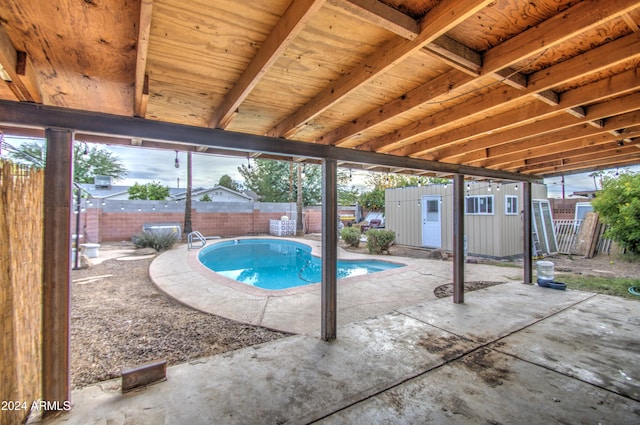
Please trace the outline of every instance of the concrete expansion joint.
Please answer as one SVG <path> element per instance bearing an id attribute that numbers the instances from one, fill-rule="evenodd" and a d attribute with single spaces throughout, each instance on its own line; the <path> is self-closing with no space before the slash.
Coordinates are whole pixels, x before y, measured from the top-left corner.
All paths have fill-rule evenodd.
<path id="1" fill-rule="evenodd" d="M 272 297 L 273 296 L 268 295 L 264 303 L 258 320 L 258 324 L 261 326 L 263 326 L 262 324 L 264 317 L 266 313 L 267 308 Z"/>

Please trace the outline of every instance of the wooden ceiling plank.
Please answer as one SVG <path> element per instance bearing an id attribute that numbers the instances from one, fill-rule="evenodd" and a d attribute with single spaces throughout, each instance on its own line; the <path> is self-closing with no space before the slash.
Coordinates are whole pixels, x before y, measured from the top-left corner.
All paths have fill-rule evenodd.
<path id="1" fill-rule="evenodd" d="M 605 97 L 620 95 L 633 90 L 637 90 L 640 79 L 640 70 L 634 69 L 569 91 L 562 94 L 561 101 L 557 108 L 549 109 L 543 104 L 535 104 L 524 106 L 525 111 L 521 108 L 504 112 L 492 119 L 482 120 L 470 125 L 451 130 L 445 134 L 423 140 L 391 152 L 397 155 L 423 155 L 431 151 L 445 149 L 456 142 L 499 130 L 505 123 L 518 122 L 525 124 L 555 113 L 561 108 L 567 109 L 591 102 L 598 101 Z M 565 62 L 574 61 L 583 62 L 576 57 L 535 74 L 546 73 L 549 82 L 545 84 L 546 79 L 538 78 L 538 88 L 545 88 L 550 85 L 558 84 L 560 79 L 571 78 L 570 74 L 561 72 L 559 78 L 554 71 L 556 66 L 563 67 Z M 607 61 L 601 62 L 597 59 L 607 59 L 617 61 L 617 56 L 605 55 L 589 55 L 591 65 L 598 69 L 605 65 Z"/>
<path id="2" fill-rule="evenodd" d="M 588 173 L 615 168 L 621 168 L 632 165 L 636 165 L 640 160 L 640 155 L 630 155 L 625 159 L 618 159 L 612 163 L 600 164 L 592 165 L 594 164 L 588 164 L 581 167 L 572 167 L 544 170 L 543 176 L 546 178 L 558 177 L 581 173 Z"/>
<path id="3" fill-rule="evenodd" d="M 563 158 L 588 153 L 593 149 L 594 152 L 601 150 L 615 148 L 618 144 L 619 138 L 605 132 L 600 134 L 586 137 L 579 137 L 568 140 L 553 140 L 549 142 L 540 142 L 536 139 L 530 148 L 518 151 L 513 153 L 490 158 L 484 161 L 480 161 L 470 162 L 469 165 L 481 166 L 491 168 L 509 169 L 506 164 L 524 157 L 526 163 L 534 163 L 541 162 L 558 157 Z M 634 132 L 634 136 L 639 136 L 639 132 Z M 629 145 L 633 142 L 627 142 Z"/>
<path id="4" fill-rule="evenodd" d="M 419 26 L 416 20 L 394 8 L 387 5 L 377 0 L 328 0 L 329 3 L 344 10 L 353 15 L 385 29 L 398 36 L 411 40 L 415 38 L 419 33 Z"/>
<path id="5" fill-rule="evenodd" d="M 479 11 L 493 1 L 490 0 L 444 0 L 428 12 L 421 23 L 421 32 L 414 40 L 408 40 L 398 37 L 392 39 L 349 72 L 327 87 L 293 114 L 274 126 L 266 135 L 273 137 L 288 137 L 295 133 L 308 121 L 321 113 L 333 105 L 349 93 L 384 72 L 410 55 Z"/>
<path id="6" fill-rule="evenodd" d="M 28 56 L 25 52 L 18 52 L 11 41 L 3 26 L 0 25 L 0 73 L 1 77 L 6 83 L 14 94 L 17 100 L 31 102 L 42 103 L 42 97 L 39 90 L 39 86 L 37 81 L 35 72 Z"/>
<path id="7" fill-rule="evenodd" d="M 542 146 L 530 149 L 525 152 L 502 156 L 493 162 L 491 158 L 486 161 L 491 163 L 490 168 L 509 169 L 535 163 L 545 162 L 561 158 L 565 158 L 571 156 L 571 150 L 576 149 L 580 149 L 588 152 L 592 148 L 604 149 L 604 144 L 614 144 L 615 142 L 611 136 L 612 135 L 602 134 L 595 137 L 571 140 L 571 149 L 567 150 L 566 144 L 557 143 L 553 145 Z M 521 160 L 521 164 L 514 166 L 513 163 Z"/>
<path id="8" fill-rule="evenodd" d="M 574 144 L 580 144 L 587 140 L 595 140 L 594 137 L 600 137 L 602 141 L 616 139 L 609 137 L 611 131 L 626 127 L 633 127 L 640 124 L 640 111 L 633 111 L 608 118 L 606 128 L 600 129 L 594 128 L 587 123 L 569 127 L 543 135 L 539 135 L 534 138 L 528 138 L 514 141 L 509 143 L 483 149 L 484 157 L 472 158 L 473 153 L 465 155 L 461 161 L 472 165 L 492 167 L 510 161 L 513 155 L 532 156 L 535 149 L 542 147 L 550 152 L 558 152 L 562 149 L 572 148 Z M 556 144 L 569 144 L 573 145 L 569 147 L 561 146 L 557 148 Z M 582 145 L 589 146 L 590 142 Z"/>
<path id="9" fill-rule="evenodd" d="M 639 7 L 640 3 L 636 0 L 592 0 L 594 1 L 581 2 L 524 32 L 513 37 L 490 50 L 484 55 L 483 62 L 484 73 L 491 73 L 494 69 L 510 66 L 519 61 L 525 53 L 530 57 L 540 54 L 550 48 L 577 35 L 585 32 Z"/>
<path id="10" fill-rule="evenodd" d="M 640 33 L 635 33 L 604 45 L 575 57 L 532 74 L 526 89 L 519 91 L 508 91 L 501 87 L 474 100 L 476 105 L 472 114 L 486 114 L 492 109 L 505 107 L 512 103 L 518 102 L 522 97 L 532 94 L 537 94 L 545 98 L 548 104 L 555 105 L 555 92 L 547 91 L 556 86 L 563 84 L 594 72 L 598 72 L 631 57 L 640 57 Z M 393 146 L 405 139 L 416 137 L 432 132 L 438 128 L 469 117 L 469 102 L 465 102 L 464 106 L 453 113 L 446 111 L 433 115 L 427 120 L 417 121 L 393 132 L 377 137 L 362 145 L 360 149 L 378 150 L 382 148 L 387 152 L 392 152 L 396 154 L 410 154 L 424 150 L 422 142 L 418 142 L 414 152 L 398 150 Z M 571 104 L 568 108 L 578 106 L 591 100 L 590 96 L 583 96 L 581 102 Z M 495 102 L 501 95 L 505 100 L 501 103 Z"/>
<path id="11" fill-rule="evenodd" d="M 470 141 L 455 145 L 440 150 L 429 158 L 443 161 L 452 161 L 456 157 L 468 154 L 474 150 L 485 149 L 507 143 L 513 143 L 514 141 L 553 132 L 563 128 L 571 127 L 598 119 L 626 113 L 634 110 L 640 101 L 640 92 L 594 105 L 587 109 L 587 116 L 581 120 L 577 120 L 573 117 L 566 115 L 552 116 L 543 120 L 535 121 L 528 124 L 509 129 L 496 134 L 490 134 L 479 137 Z"/>
<path id="12" fill-rule="evenodd" d="M 571 59 L 558 65 L 552 69 L 557 76 L 554 80 L 549 77 L 550 69 L 539 71 L 535 87 L 529 87 L 527 92 L 521 95 L 533 93 L 551 104 L 557 104 L 558 95 L 546 88 L 554 86 L 571 79 L 580 78 L 580 73 L 575 72 L 578 66 L 582 73 L 586 69 L 591 69 L 595 72 L 592 61 L 593 57 L 601 57 L 604 49 L 595 49 L 596 51 L 590 51 L 582 55 L 582 60 Z M 320 143 L 336 144 L 366 129 L 363 123 L 368 122 L 373 126 L 391 118 L 396 115 L 390 114 L 377 114 L 378 108 L 366 114 L 366 119 L 358 119 L 352 124 L 347 124 L 323 136 Z M 514 87 L 521 88 L 530 85 L 524 81 L 524 76 L 509 69 L 504 70 L 504 63 L 496 62 L 495 69 L 486 70 L 492 72 L 497 79 L 511 78 L 504 82 Z M 472 51 L 468 48 L 465 54 L 455 55 L 456 51 L 463 50 L 463 46 L 451 39 L 441 37 L 424 48 L 432 48 L 437 44 L 444 55 L 447 49 L 450 56 L 456 56 L 458 61 L 463 61 L 464 56 L 474 57 Z M 610 45 L 608 50 L 619 53 L 615 55 L 617 61 L 627 59 L 629 51 L 637 42 L 637 38 L 628 38 L 623 41 L 616 40 Z M 371 141 L 371 146 L 365 145 L 362 149 L 374 150 L 378 147 L 392 142 L 387 140 L 392 136 L 383 135 L 376 141 Z M 612 60 L 605 60 L 606 64 L 602 65 L 598 69 L 611 65 Z M 477 65 L 481 60 L 476 57 L 471 62 Z M 540 82 L 543 77 L 546 83 L 543 89 Z M 591 67 L 585 67 L 585 63 L 591 63 Z M 393 108 L 385 108 L 389 111 L 393 111 Z M 640 52 L 636 45 L 636 52 Z M 377 115 L 376 119 L 370 118 Z M 468 82 L 474 82 L 471 78 Z M 562 38 L 561 33 L 557 36 Z"/>
<path id="13" fill-rule="evenodd" d="M 551 161 L 537 164 L 527 165 L 514 169 L 514 172 L 528 173 L 531 172 L 539 173 L 540 170 L 547 170 L 551 168 L 555 171 L 562 169 L 570 169 L 611 164 L 616 165 L 619 159 L 625 160 L 631 155 L 635 156 L 638 151 L 633 145 L 628 147 L 621 147 L 614 150 L 587 155 L 579 157 L 565 158 L 555 161 Z M 637 156 L 640 157 L 640 152 Z"/>
<path id="14" fill-rule="evenodd" d="M 233 118 L 235 111 L 278 59 L 282 53 L 304 28 L 308 22 L 324 4 L 326 0 L 299 0 L 292 2 L 274 28 L 265 40 L 250 63 L 215 111 L 209 123 L 209 127 L 225 129 Z"/>
<path id="15" fill-rule="evenodd" d="M 457 89 L 472 80 L 472 77 L 455 70 L 440 76 L 394 100 L 359 117 L 355 120 L 327 133 L 317 140 L 317 143 L 341 145 L 343 141 L 361 132 L 374 127 L 406 111 L 419 106 L 433 99 Z"/>
<path id="16" fill-rule="evenodd" d="M 575 149 L 567 150 L 551 154 L 527 158 L 525 160 L 525 165 L 533 165 L 560 158 L 564 160 L 579 161 L 582 159 L 592 159 L 596 155 L 609 153 L 616 156 L 623 147 L 634 147 L 633 142 L 622 146 L 618 145 L 615 140 L 610 140 L 607 142 L 601 143 L 579 149 Z"/>
<path id="17" fill-rule="evenodd" d="M 148 104 L 148 76 L 146 72 L 149 42 L 149 37 L 151 26 L 153 4 L 153 0 L 142 0 L 140 4 L 140 16 L 138 30 L 137 53 L 136 60 L 134 98 L 134 115 L 140 117 L 145 117 L 146 113 L 146 108 Z"/>

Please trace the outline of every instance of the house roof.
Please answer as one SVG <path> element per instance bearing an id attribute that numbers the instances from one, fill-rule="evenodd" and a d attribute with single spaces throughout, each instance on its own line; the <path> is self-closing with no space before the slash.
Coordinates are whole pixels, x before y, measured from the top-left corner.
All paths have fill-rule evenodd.
<path id="1" fill-rule="evenodd" d="M 200 196 L 210 192 L 218 190 L 226 192 L 232 195 L 250 200 L 254 200 L 255 199 L 246 194 L 238 192 L 224 186 L 216 185 L 215 186 L 203 188 L 205 187 L 194 188 L 192 191 L 192 196 Z M 177 194 L 171 196 L 177 200 L 184 199 L 186 196 L 186 191 L 183 191 Z"/>
<path id="2" fill-rule="evenodd" d="M 257 0 L 252 2 L 163 0 L 46 1 L 0 0 L 0 60 L 5 74 L 0 85 L 0 129 L 9 134 L 33 134 L 48 125 L 73 124 L 78 140 L 172 149 L 305 160 L 306 153 L 336 157 L 340 165 L 386 171 L 428 174 L 426 170 L 495 176 L 523 175 L 551 176 L 640 163 L 640 0 L 380 0 Z M 177 123 L 176 132 L 142 131 L 141 124 Z M 251 142 L 221 141 L 230 133 L 252 136 Z M 48 106 L 62 107 L 69 119 L 56 115 L 60 110 Z M 219 129 L 223 132 L 202 133 L 196 129 Z M 322 151 L 318 145 L 346 148 Z M 291 139 L 292 145 L 281 144 L 281 139 Z"/>
<path id="3" fill-rule="evenodd" d="M 82 188 L 82 190 L 91 195 L 92 198 L 102 199 L 117 196 L 128 193 L 129 186 L 117 186 L 113 185 L 108 187 L 97 187 L 91 183 L 82 183 L 78 185 Z"/>

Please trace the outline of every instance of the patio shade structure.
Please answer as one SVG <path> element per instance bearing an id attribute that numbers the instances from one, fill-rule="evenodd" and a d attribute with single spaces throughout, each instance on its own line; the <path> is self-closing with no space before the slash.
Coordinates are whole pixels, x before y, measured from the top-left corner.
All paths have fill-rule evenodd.
<path id="1" fill-rule="evenodd" d="M 324 163 L 325 198 L 330 206 L 335 200 L 335 169 L 339 166 L 418 175 L 454 177 L 459 190 L 463 177 L 531 183 L 545 177 L 640 164 L 640 99 L 640 1 L 624 0 L 380 0 L 257 0 L 243 3 L 224 0 L 126 0 L 25 2 L 21 0 L 0 0 L 0 130 L 6 134 L 44 136 L 46 128 L 51 158 L 63 165 L 73 140 L 131 146 Z M 49 227 L 62 219 L 68 199 L 53 193 L 47 203 L 60 207 L 52 210 Z M 71 193 L 66 171 L 53 166 L 47 177 Z M 60 284 L 68 284 L 68 272 L 46 266 L 44 274 Z M 530 246 L 526 245 L 529 220 L 525 220 L 525 282 L 531 279 Z M 335 300 L 335 277 L 325 276 L 326 300 Z M 328 303 L 324 337 L 331 340 L 335 333 Z M 334 243 L 335 221 L 325 220 L 326 242 Z M 63 385 L 44 396 L 51 401 L 67 398 Z M 457 257 L 454 274 L 457 286 L 462 284 L 463 274 Z M 60 249 L 55 260 L 68 262 L 68 249 Z M 525 199 L 530 199 L 530 184 L 525 184 Z M 68 238 L 58 226 L 57 238 Z"/>

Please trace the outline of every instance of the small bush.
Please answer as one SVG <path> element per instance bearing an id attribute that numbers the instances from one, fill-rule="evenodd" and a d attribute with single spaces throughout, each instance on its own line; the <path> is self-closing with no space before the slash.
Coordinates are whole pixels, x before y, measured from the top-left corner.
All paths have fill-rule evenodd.
<path id="1" fill-rule="evenodd" d="M 381 254 L 385 251 L 388 251 L 390 247 L 393 243 L 395 239 L 395 232 L 390 230 L 380 229 L 371 229 L 366 233 L 367 237 L 367 246 L 369 253 L 374 254 Z"/>
<path id="2" fill-rule="evenodd" d="M 340 231 L 340 236 L 344 242 L 350 246 L 354 247 L 358 247 L 360 242 L 361 233 L 359 228 L 353 227 L 345 227 Z"/>
<path id="3" fill-rule="evenodd" d="M 138 248 L 142 248 L 151 247 L 158 251 L 163 251 L 172 248 L 175 243 L 177 242 L 178 238 L 176 233 L 167 229 L 166 231 L 156 232 L 143 231 L 141 234 L 133 238 L 134 245 Z"/>

